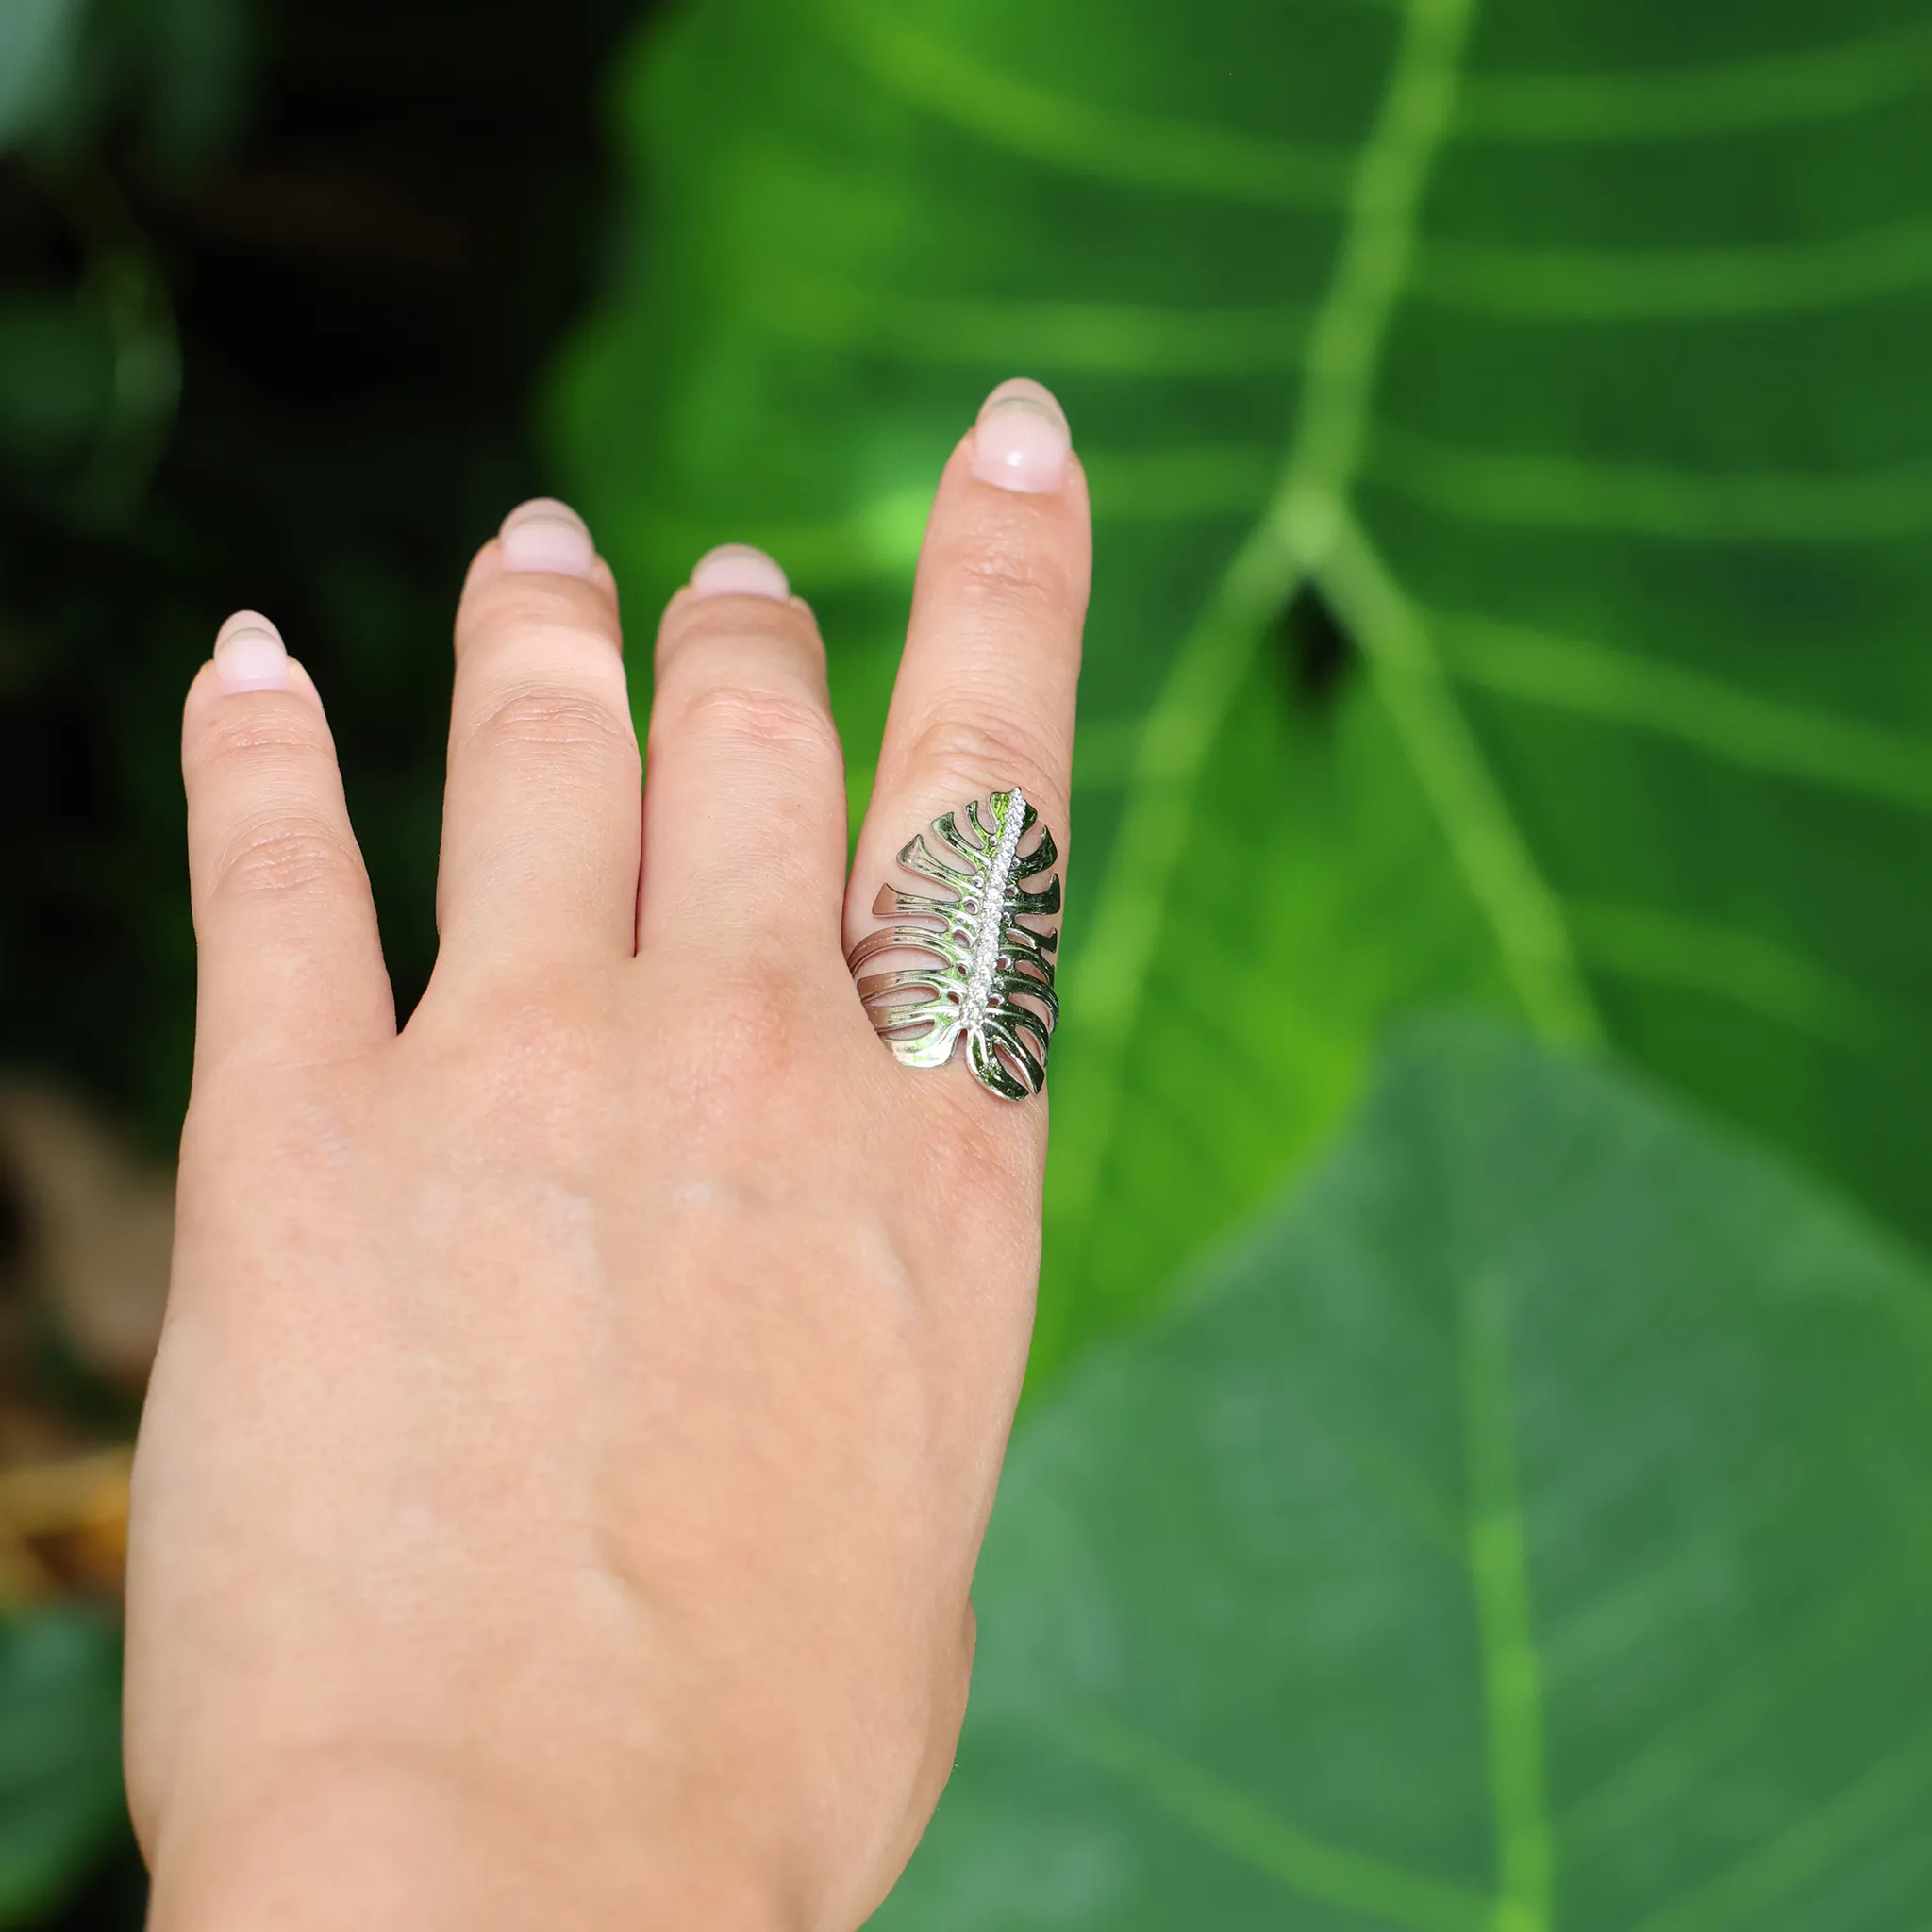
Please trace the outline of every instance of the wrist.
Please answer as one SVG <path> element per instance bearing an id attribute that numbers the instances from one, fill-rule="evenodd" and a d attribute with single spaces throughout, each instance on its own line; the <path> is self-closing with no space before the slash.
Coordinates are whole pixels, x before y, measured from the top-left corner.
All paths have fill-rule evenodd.
<path id="1" fill-rule="evenodd" d="M 332 1753 L 328 1758 L 284 1765 L 256 1782 L 245 1798 L 172 1815 L 155 1835 L 150 1932 L 645 1932 L 688 1926 L 708 1932 L 792 1932 L 798 1920 L 751 1874 L 685 1845 L 661 1844 L 643 1819 L 628 1840 L 614 1846 L 608 1830 L 551 1831 L 538 1805 L 518 1800 L 442 1766 Z"/>

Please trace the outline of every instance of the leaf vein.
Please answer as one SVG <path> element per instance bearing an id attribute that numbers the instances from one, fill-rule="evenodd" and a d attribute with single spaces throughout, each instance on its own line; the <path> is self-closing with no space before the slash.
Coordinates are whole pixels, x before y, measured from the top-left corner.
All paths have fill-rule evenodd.
<path id="1" fill-rule="evenodd" d="M 1747 769 L 1829 787 L 1918 811 L 1932 810 L 1932 740 L 1847 719 L 1818 715 L 1677 665 L 1482 617 L 1438 611 L 1432 618 L 1452 676 L 1523 701 L 1668 736 Z"/>
<path id="2" fill-rule="evenodd" d="M 1474 898 L 1485 910 L 1514 989 L 1541 1035 L 1553 1045 L 1592 1045 L 1602 1031 L 1557 901 L 1540 872 L 1448 685 L 1427 626 L 1352 518 L 1320 575 L 1340 614 L 1374 669 L 1378 689 Z"/>
<path id="3" fill-rule="evenodd" d="M 1839 474 L 1693 472 L 1642 463 L 1620 463 L 1470 450 L 1407 433 L 1378 430 L 1365 471 L 1372 480 L 1429 509 L 1463 521 L 1507 525 L 1575 529 L 1690 541 L 1794 541 L 1825 544 L 1874 542 L 1919 535 L 1932 528 L 1932 462 L 1919 461 Z"/>
<path id="4" fill-rule="evenodd" d="M 1790 125 L 1859 113 L 1910 97 L 1932 84 L 1932 32 L 1922 26 L 1876 34 L 1798 53 L 1682 70 L 1612 75 L 1518 73 L 1471 77 L 1459 101 L 1455 131 L 1463 139 L 1556 143 L 1665 140 Z"/>
<path id="5" fill-rule="evenodd" d="M 1509 1375 L 1507 1300 L 1503 1282 L 1491 1274 L 1470 1276 L 1463 1291 L 1460 1386 L 1469 1501 L 1466 1553 L 1476 1607 L 1502 1898 L 1496 1932 L 1547 1932 L 1551 1924 L 1554 1858 L 1544 1783 L 1541 1673 L 1534 1638 Z"/>
<path id="6" fill-rule="evenodd" d="M 1491 1900 L 1473 1890 L 1326 1842 L 1285 1822 L 1241 1790 L 1167 1749 L 1120 1719 L 1091 1709 L 1066 1715 L 1053 1724 L 1052 1736 L 1071 1754 L 1130 1785 L 1162 1810 L 1211 1843 L 1302 1896 L 1342 1907 L 1410 1932 L 1489 1932 L 1494 1913 Z"/>
<path id="7" fill-rule="evenodd" d="M 1083 1252 L 1117 1125 L 1123 1067 L 1213 739 L 1272 620 L 1307 575 L 1313 555 L 1334 529 L 1359 455 L 1381 346 L 1408 266 L 1420 198 L 1447 125 L 1474 0 L 1409 0 L 1390 79 L 1351 183 L 1346 225 L 1334 275 L 1309 333 L 1304 399 L 1279 488 L 1187 636 L 1147 716 L 1120 827 L 1101 882 L 1087 941 L 1069 963 L 1067 1023 L 1091 1040 L 1095 1076 L 1087 1095 L 1086 1134 L 1065 1145 L 1048 1182 L 1056 1230 L 1075 1255 Z M 1072 1300 L 1064 1293 L 1043 1307 L 1035 1360 L 1051 1360 Z"/>
<path id="8" fill-rule="evenodd" d="M 1907 1011 L 1762 935 L 1655 908 L 1578 897 L 1566 903 L 1569 918 L 1583 959 L 1599 970 L 1662 984 L 1728 1002 L 1771 1021 L 1886 1062 L 1895 1058 L 1900 1041 L 1916 1040 L 1922 1029 Z"/>
<path id="9" fill-rule="evenodd" d="M 1102 302 L 1047 302 L 1012 299 L 918 299 L 809 275 L 767 274 L 759 290 L 759 320 L 774 332 L 818 344 L 932 363 L 1013 363 L 1117 374 L 1240 375 L 1290 370 L 1298 364 L 1311 312 L 1304 304 L 1198 309 Z"/>
<path id="10" fill-rule="evenodd" d="M 924 35 L 891 7 L 855 5 L 852 0 L 822 0 L 822 17 L 849 53 L 891 94 L 994 147 L 1058 169 L 1108 181 L 1208 194 L 1244 203 L 1284 208 L 1332 208 L 1341 203 L 1349 178 L 1349 156 L 1340 151 L 1170 119 L 1111 111 L 997 71 L 961 49 Z"/>
<path id="11" fill-rule="evenodd" d="M 1923 1807 L 1932 1781 L 1932 1758 L 1923 1736 L 1915 1736 L 1844 1789 L 1838 1797 L 1690 1895 L 1641 1920 L 1631 1932 L 1729 1932 L 1729 1928 L 1761 1923 L 1765 1915 L 1831 1872 L 1865 1840 L 1889 1824 Z"/>
<path id="12" fill-rule="evenodd" d="M 1495 315 L 1564 319 L 1597 324 L 1707 317 L 1744 318 L 1856 307 L 1932 288 L 1932 222 L 1915 218 L 1856 234 L 1760 246 L 1630 251 L 1527 247 L 1435 240 L 1420 247 L 1413 285 L 1417 296 L 1438 307 Z"/>

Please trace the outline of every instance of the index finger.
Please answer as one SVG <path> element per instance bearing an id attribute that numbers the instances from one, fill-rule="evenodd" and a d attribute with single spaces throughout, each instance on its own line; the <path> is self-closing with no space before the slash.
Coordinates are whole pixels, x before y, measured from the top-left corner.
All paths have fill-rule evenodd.
<path id="1" fill-rule="evenodd" d="M 872 980 L 876 1024 L 882 990 L 918 1001 L 918 959 L 878 939 L 908 893 L 967 900 L 973 890 L 938 877 L 1002 858 L 1005 885 L 1044 901 L 1045 869 L 1024 869 L 1042 833 L 1028 817 L 1024 834 L 992 794 L 1021 792 L 1063 861 L 1067 849 L 1074 704 L 1091 567 L 1091 535 L 1086 486 L 1060 407 L 1041 385 L 1022 379 L 996 388 L 945 469 L 927 527 L 906 645 L 847 896 L 844 941 L 857 971 Z M 993 1091 L 1016 1098 L 1038 1087 L 1052 1004 L 1022 990 L 1010 1025 L 959 1043 L 959 1054 Z M 1058 917 L 1013 901 L 1028 918 L 998 966 L 1017 958 L 1024 974 L 1050 985 L 1051 945 L 1037 957 L 1024 934 L 1056 931 Z M 900 870 L 899 853 L 923 836 L 939 894 Z M 897 987 L 883 989 L 879 965 L 900 959 Z M 998 850 L 1003 832 L 1022 846 L 1018 859 Z M 964 921 L 953 935 L 956 947 L 970 946 Z M 943 1074 L 949 1087 L 962 1076 L 950 1066 Z"/>

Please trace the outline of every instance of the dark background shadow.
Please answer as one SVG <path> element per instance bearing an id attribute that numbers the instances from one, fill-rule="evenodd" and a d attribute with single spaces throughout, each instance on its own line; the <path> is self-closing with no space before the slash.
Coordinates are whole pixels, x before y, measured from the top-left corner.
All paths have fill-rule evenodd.
<path id="1" fill-rule="evenodd" d="M 535 390 L 558 340 L 600 282 L 612 209 L 601 134 L 603 80 L 648 0 L 102 0 L 92 9 L 71 98 L 44 135 L 0 162 L 0 1060 L 100 1103 L 166 1161 L 186 1096 L 192 1021 L 192 947 L 184 891 L 177 734 L 180 695 L 228 610 L 253 606 L 274 616 L 325 693 L 402 1009 L 419 997 L 434 958 L 432 898 L 454 597 L 469 556 L 511 505 L 547 484 L 531 434 Z M 96 1876 L 50 1924 L 70 1932 L 140 1926 L 146 1887 L 125 1833 Z M 0 1359 L 0 1398 L 127 1407 L 70 1361 L 27 1351 L 28 1367 Z"/>

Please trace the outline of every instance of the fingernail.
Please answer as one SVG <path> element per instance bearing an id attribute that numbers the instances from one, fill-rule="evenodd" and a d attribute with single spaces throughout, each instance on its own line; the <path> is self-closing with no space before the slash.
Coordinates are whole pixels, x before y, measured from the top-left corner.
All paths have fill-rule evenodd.
<path id="1" fill-rule="evenodd" d="M 690 587 L 694 596 L 737 595 L 759 596 L 783 601 L 789 598 L 790 587 L 785 572 L 772 558 L 750 544 L 729 543 L 716 547 L 702 557 L 691 574 Z"/>
<path id="2" fill-rule="evenodd" d="M 1049 493 L 1061 488 L 1072 441 L 1065 415 L 1050 391 L 1037 382 L 1019 377 L 999 385 L 981 407 L 974 434 L 973 474 L 982 481 L 1023 493 Z"/>
<path id="3" fill-rule="evenodd" d="M 516 508 L 505 520 L 499 534 L 499 550 L 504 568 L 512 572 L 546 573 L 589 579 L 592 575 L 596 558 L 595 545 L 583 520 L 570 507 L 555 499 L 534 499 Z"/>
<path id="4" fill-rule="evenodd" d="M 288 688 L 288 653 L 278 631 L 269 620 L 250 610 L 231 615 L 219 631 L 212 656 L 220 688 L 225 694 Z"/>

